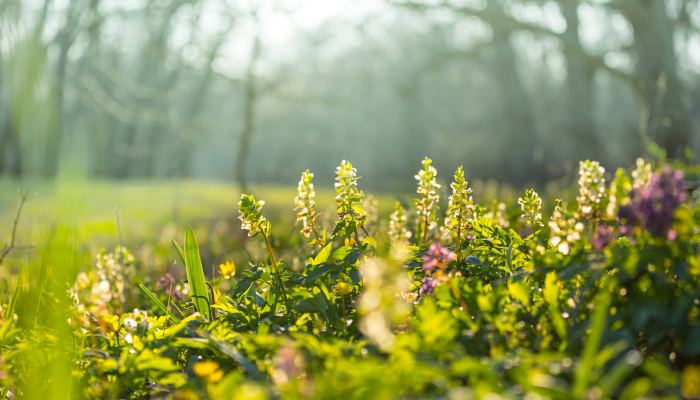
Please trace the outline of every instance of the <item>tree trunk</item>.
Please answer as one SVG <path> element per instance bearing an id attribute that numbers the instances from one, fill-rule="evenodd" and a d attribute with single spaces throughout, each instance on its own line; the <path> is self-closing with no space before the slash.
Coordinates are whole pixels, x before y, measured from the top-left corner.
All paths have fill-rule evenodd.
<path id="1" fill-rule="evenodd" d="M 502 157 L 499 162 L 506 175 L 501 177 L 505 180 L 522 182 L 535 176 L 540 176 L 540 165 L 535 160 L 535 151 L 537 144 L 537 129 L 529 98 L 518 72 L 516 56 L 511 40 L 512 32 L 509 28 L 493 24 L 493 71 L 498 93 L 502 98 L 500 111 L 503 116 L 501 127 L 504 131 L 502 137 L 506 137 L 509 141 L 501 153 Z M 490 1 L 487 6 L 493 8 L 491 12 L 503 13 L 502 6 Z M 512 148 L 516 151 L 506 151 Z"/>
<path id="2" fill-rule="evenodd" d="M 579 159 L 596 157 L 596 150 L 604 149 L 600 145 L 596 132 L 594 109 L 594 86 L 595 68 L 580 55 L 586 53 L 581 44 L 579 33 L 578 3 L 565 0 L 560 2 L 561 10 L 568 26 L 564 34 L 564 55 L 566 59 L 567 76 L 566 81 L 566 106 L 567 110 L 566 133 L 572 137 L 572 146 L 569 159 Z"/>
<path id="3" fill-rule="evenodd" d="M 634 49 L 637 56 L 636 73 L 643 95 L 643 110 L 641 122 L 641 133 L 656 141 L 664 149 L 670 157 L 680 156 L 689 143 L 691 127 L 685 90 L 677 72 L 677 57 L 674 40 L 674 23 L 668 15 L 665 2 L 656 0 L 616 1 L 615 6 L 623 13 L 633 27 L 634 35 Z"/>
<path id="4" fill-rule="evenodd" d="M 257 64 L 261 51 L 261 46 L 259 32 L 254 35 L 251 55 L 246 72 L 244 92 L 244 101 L 243 124 L 239 139 L 239 143 L 235 167 L 235 177 L 241 191 L 246 192 L 248 188 L 247 173 L 246 174 L 247 161 L 250 151 L 250 145 L 255 129 L 255 117 L 258 95 L 256 78 L 257 70 Z"/>

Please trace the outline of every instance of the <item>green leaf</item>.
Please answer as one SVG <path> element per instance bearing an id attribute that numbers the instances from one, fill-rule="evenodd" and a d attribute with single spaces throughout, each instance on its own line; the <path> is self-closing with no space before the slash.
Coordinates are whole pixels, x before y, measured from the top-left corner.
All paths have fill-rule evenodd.
<path id="1" fill-rule="evenodd" d="M 163 304 L 161 300 L 142 283 L 137 284 L 142 291 L 151 301 L 155 305 L 173 322 L 176 323 L 180 322 L 179 318 L 178 318 Z"/>
<path id="2" fill-rule="evenodd" d="M 198 246 L 192 229 L 189 226 L 186 231 L 184 252 L 183 256 L 192 300 L 196 310 L 207 319 L 211 319 L 211 314 L 208 291 Z M 179 253 L 182 250 L 175 244 Z"/>
<path id="3" fill-rule="evenodd" d="M 180 258 L 183 264 L 186 264 L 186 260 L 184 252 L 180 245 L 179 245 L 175 239 L 172 239 L 172 242 L 177 251 Z"/>
<path id="4" fill-rule="evenodd" d="M 594 362 L 604 333 L 611 300 L 611 294 L 606 284 L 600 293 L 596 296 L 594 303 L 596 305 L 591 318 L 590 330 L 586 339 L 580 361 L 574 377 L 573 389 L 572 393 L 575 398 L 584 398 L 588 387 L 591 381 L 591 373 L 594 366 Z"/>
<path id="5" fill-rule="evenodd" d="M 526 283 L 521 281 L 519 282 L 511 282 L 508 286 L 509 291 L 512 297 L 517 300 L 521 303 L 528 309 L 530 302 L 530 292 L 529 288 Z"/>
<path id="6" fill-rule="evenodd" d="M 310 265 L 314 266 L 318 265 L 327 261 L 331 254 L 332 248 L 332 242 L 329 243 L 323 247 L 319 253 L 315 256 L 313 260 L 311 260 Z"/>

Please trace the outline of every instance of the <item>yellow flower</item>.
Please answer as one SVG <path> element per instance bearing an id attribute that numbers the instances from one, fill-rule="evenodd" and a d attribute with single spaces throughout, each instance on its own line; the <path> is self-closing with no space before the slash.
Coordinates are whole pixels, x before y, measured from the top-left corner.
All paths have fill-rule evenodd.
<path id="1" fill-rule="evenodd" d="M 199 361 L 193 365 L 193 371 L 195 375 L 211 383 L 215 383 L 219 381 L 223 378 L 224 372 L 219 368 L 219 364 L 217 362 L 210 360 L 203 361 Z"/>
<path id="2" fill-rule="evenodd" d="M 681 376 L 681 381 L 682 397 L 690 399 L 700 399 L 700 365 L 691 365 L 684 369 Z"/>
<path id="3" fill-rule="evenodd" d="M 226 261 L 226 262 L 219 265 L 219 272 L 222 277 L 227 280 L 231 278 L 235 275 L 236 271 L 236 267 L 234 262 L 232 261 Z"/>
<path id="4" fill-rule="evenodd" d="M 345 282 L 341 282 L 336 285 L 336 291 L 339 295 L 343 296 L 347 295 L 352 292 L 352 286 Z"/>

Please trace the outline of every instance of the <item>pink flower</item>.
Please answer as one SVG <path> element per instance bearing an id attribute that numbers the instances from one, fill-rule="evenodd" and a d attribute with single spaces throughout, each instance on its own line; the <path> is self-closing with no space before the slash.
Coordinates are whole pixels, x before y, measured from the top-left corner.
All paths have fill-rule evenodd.
<path id="1" fill-rule="evenodd" d="M 438 243 L 432 243 L 427 252 L 423 257 L 423 270 L 427 275 L 436 269 L 444 269 L 449 263 L 455 259 L 455 253 Z"/>

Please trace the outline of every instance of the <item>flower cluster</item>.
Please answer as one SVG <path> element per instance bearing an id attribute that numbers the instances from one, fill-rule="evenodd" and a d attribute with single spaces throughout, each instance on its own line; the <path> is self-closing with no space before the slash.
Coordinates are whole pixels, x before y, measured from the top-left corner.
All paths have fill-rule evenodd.
<path id="1" fill-rule="evenodd" d="M 672 226 L 676 209 L 687 199 L 686 186 L 683 173 L 664 165 L 660 172 L 652 175 L 647 185 L 639 189 L 633 189 L 630 198 L 630 203 L 626 206 L 620 208 L 619 217 L 623 226 L 623 233 L 629 233 L 633 227 L 639 225 L 655 236 L 667 236 L 671 240 L 674 234 Z"/>
<path id="2" fill-rule="evenodd" d="M 579 193 L 577 200 L 579 208 L 579 212 L 582 218 L 588 218 L 597 215 L 601 204 L 601 200 L 604 198 L 606 190 L 605 186 L 606 182 L 604 177 L 605 169 L 601 166 L 599 162 L 587 160 L 580 162 L 579 169 L 579 177 L 578 181 L 579 189 Z"/>
<path id="3" fill-rule="evenodd" d="M 296 217 L 297 223 L 301 223 L 301 234 L 308 238 L 316 231 L 315 222 L 317 218 L 316 209 L 316 203 L 315 199 L 316 195 L 313 182 L 314 174 L 308 170 L 305 170 L 301 175 L 298 185 L 297 191 L 298 193 L 294 200 L 295 205 Z"/>
<path id="4" fill-rule="evenodd" d="M 533 231 L 537 228 L 542 226 L 542 213 L 541 215 L 542 200 L 535 190 L 531 188 L 527 188 L 522 198 L 517 199 L 521 209 L 521 218 L 529 224 Z"/>
<path id="5" fill-rule="evenodd" d="M 422 230 L 422 240 L 425 241 L 428 232 L 434 229 L 437 225 L 437 216 L 440 197 L 438 191 L 442 185 L 437 183 L 437 171 L 432 165 L 432 160 L 426 157 L 422 162 L 422 168 L 414 178 L 418 181 L 417 190 L 419 198 L 415 200 L 416 211 L 418 219 L 418 225 Z"/>
<path id="6" fill-rule="evenodd" d="M 550 237 L 549 241 L 550 245 L 557 249 L 558 252 L 564 255 L 568 255 L 571 251 L 571 247 L 576 243 L 580 241 L 584 230 L 584 225 L 568 215 L 566 204 L 560 199 L 555 199 L 555 207 L 548 223 L 550 230 Z"/>
<path id="7" fill-rule="evenodd" d="M 73 315 L 70 322 L 89 330 L 98 326 L 107 335 L 112 335 L 119 327 L 119 318 L 114 313 L 124 310 L 128 294 L 132 286 L 127 284 L 133 280 L 135 259 L 126 248 L 119 246 L 112 252 L 101 251 L 97 256 L 93 269 L 79 273 L 73 286 L 70 291 L 73 302 Z"/>
<path id="8" fill-rule="evenodd" d="M 434 243 L 429 246 L 427 253 L 422 257 L 423 265 L 423 269 L 426 274 L 431 273 L 437 269 L 445 269 L 448 264 L 455 259 L 455 253 L 438 243 Z"/>
<path id="9" fill-rule="evenodd" d="M 263 200 L 257 201 L 253 195 L 246 194 L 242 194 L 239 203 L 239 216 L 238 218 L 241 222 L 241 228 L 248 231 L 248 236 L 254 236 L 260 233 L 265 235 L 269 234 L 270 228 L 270 224 L 262 214 L 262 210 L 265 203 Z"/>
<path id="10" fill-rule="evenodd" d="M 359 188 L 357 183 L 359 179 L 357 176 L 357 171 L 350 162 L 343 160 L 340 165 L 336 168 L 335 197 L 339 221 L 336 229 L 341 228 L 347 228 L 351 231 L 363 227 L 366 220 L 366 213 L 362 206 L 365 195 Z"/>
<path id="11" fill-rule="evenodd" d="M 219 269 L 219 273 L 221 277 L 227 280 L 230 279 L 235 276 L 236 270 L 236 266 L 234 262 L 232 261 L 227 261 L 225 262 L 220 264 L 218 268 Z"/>
<path id="12" fill-rule="evenodd" d="M 615 230 L 612 226 L 602 223 L 597 226 L 596 230 L 593 234 L 591 241 L 595 250 L 600 251 L 606 247 L 614 240 L 615 236 Z"/>
<path id="13" fill-rule="evenodd" d="M 454 175 L 454 181 L 451 185 L 452 193 L 449 198 L 445 221 L 445 233 L 456 235 L 458 244 L 459 245 L 463 236 L 467 230 L 471 221 L 474 217 L 475 207 L 473 199 L 471 195 L 472 191 L 465 178 L 462 165 L 456 171 Z"/>
<path id="14" fill-rule="evenodd" d="M 633 189 L 640 189 L 647 185 L 651 178 L 653 173 L 653 169 L 651 163 L 646 162 L 643 158 L 637 158 L 635 169 L 631 172 L 632 178 L 632 185 Z"/>
<path id="15" fill-rule="evenodd" d="M 402 207 L 401 203 L 397 201 L 395 204 L 394 210 L 390 216 L 388 231 L 388 235 L 392 242 L 399 243 L 406 243 L 410 239 L 412 234 L 407 225 L 407 219 L 408 221 L 406 210 Z"/>
<path id="16" fill-rule="evenodd" d="M 156 281 L 156 287 L 160 290 L 166 293 L 168 297 L 174 297 L 180 300 L 186 297 L 189 293 L 189 285 L 183 285 L 177 282 L 175 277 L 171 273 L 167 272 Z"/>
<path id="17" fill-rule="evenodd" d="M 432 295 L 435 289 L 441 282 L 446 280 L 446 276 L 444 272 L 447 266 L 450 262 L 454 261 L 456 257 L 455 253 L 438 243 L 434 243 L 429 246 L 427 253 L 422 258 L 423 265 L 424 279 L 419 291 L 420 295 Z"/>
<path id="18" fill-rule="evenodd" d="M 377 198 L 371 195 L 367 195 L 362 203 L 365 212 L 366 218 L 365 223 L 366 227 L 372 227 L 378 222 L 379 216 L 379 202 Z"/>
<path id="19" fill-rule="evenodd" d="M 122 318 L 122 325 L 127 332 L 131 335 L 138 334 L 144 334 L 148 329 L 150 325 L 147 312 L 140 310 L 137 308 L 128 313 L 123 315 Z"/>

